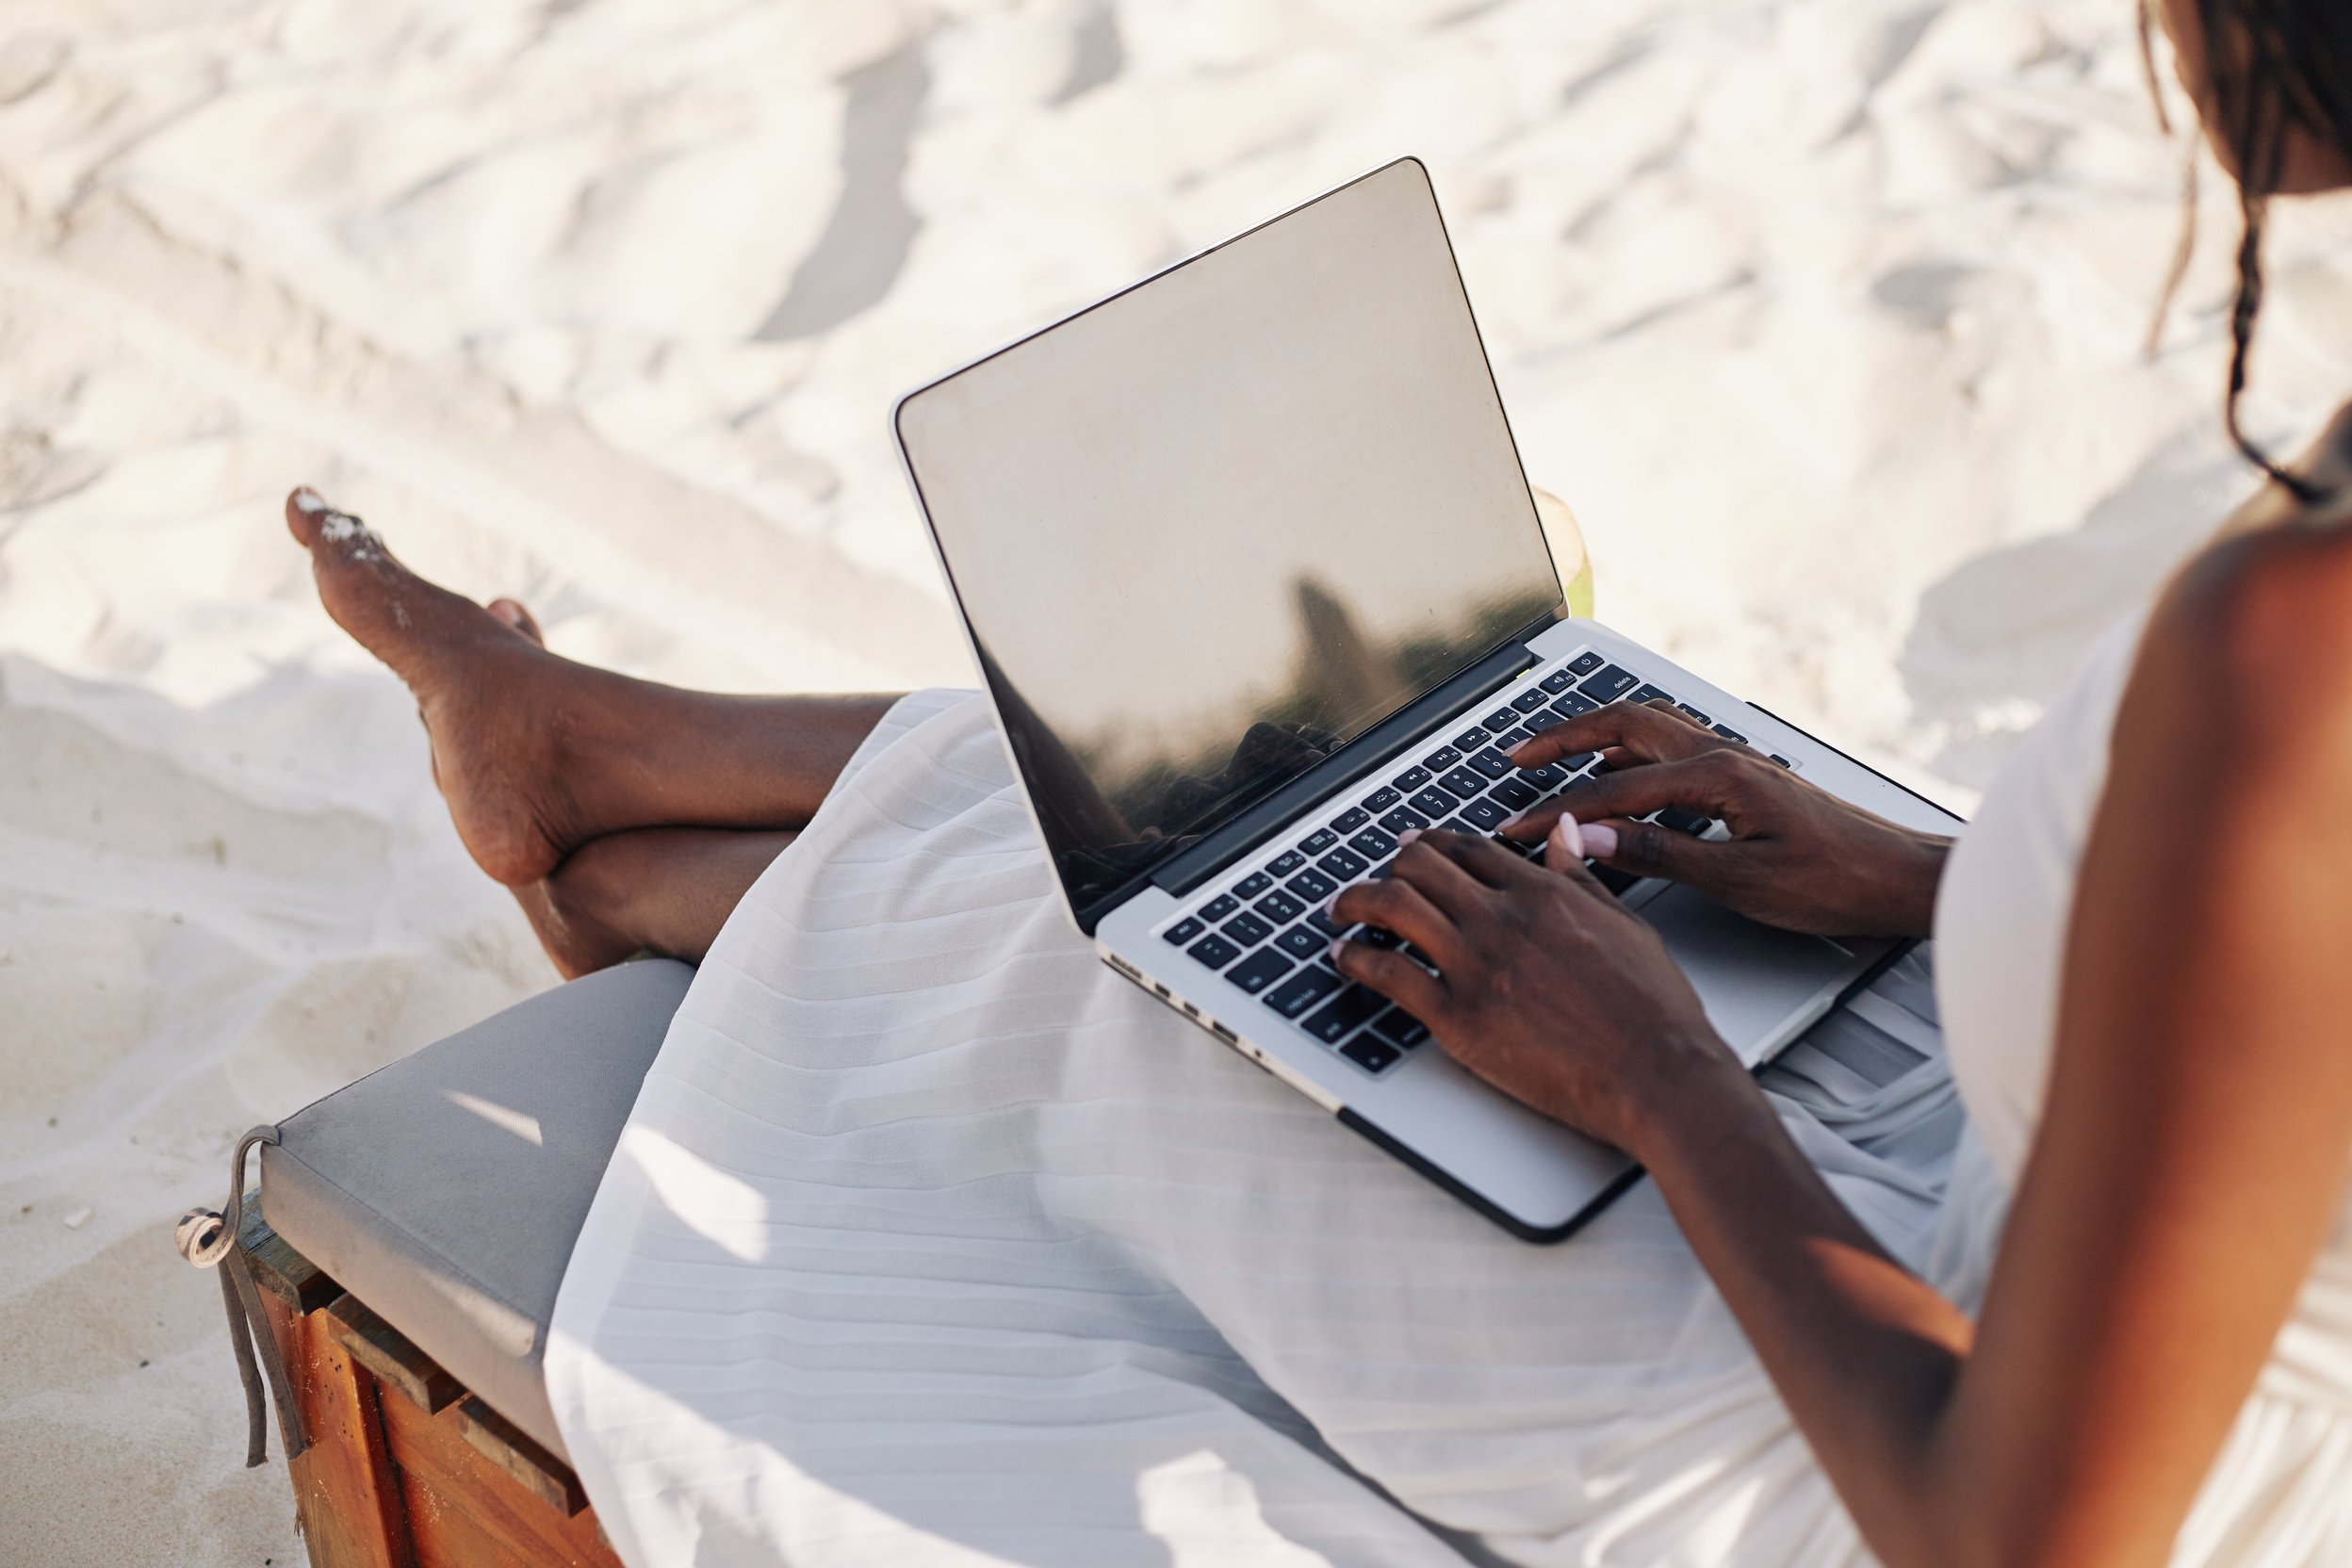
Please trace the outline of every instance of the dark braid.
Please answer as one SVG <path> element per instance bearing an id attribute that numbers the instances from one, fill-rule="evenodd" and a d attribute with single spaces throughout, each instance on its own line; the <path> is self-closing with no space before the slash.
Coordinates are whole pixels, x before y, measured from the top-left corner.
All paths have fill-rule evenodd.
<path id="1" fill-rule="evenodd" d="M 2352 155 L 2352 7 L 2340 0 L 2197 0 L 2217 126 L 2238 170 L 2243 229 L 2238 256 L 2238 287 L 2231 314 L 2232 353 L 2224 415 L 2228 433 L 2239 450 L 2276 481 L 2308 502 L 2319 495 L 2311 482 L 2283 468 L 2245 433 L 2240 417 L 2254 335 L 2263 298 L 2262 244 L 2268 197 L 2278 186 L 2290 129 L 2298 129 Z"/>

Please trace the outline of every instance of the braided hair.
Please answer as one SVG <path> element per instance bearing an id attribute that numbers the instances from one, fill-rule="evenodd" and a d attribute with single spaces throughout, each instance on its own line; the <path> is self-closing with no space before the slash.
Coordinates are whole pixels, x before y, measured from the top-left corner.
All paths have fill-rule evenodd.
<path id="1" fill-rule="evenodd" d="M 2242 230 L 2237 257 L 2238 285 L 2230 317 L 2232 351 L 2224 418 L 2230 440 L 2246 458 L 2302 499 L 2316 498 L 2311 482 L 2285 469 L 2245 433 L 2240 416 L 2254 333 L 2264 293 L 2262 245 L 2267 204 L 2282 175 L 2290 131 L 2298 131 L 2352 155 L 2352 7 L 2341 0 L 2195 0 L 2204 43 L 2213 127 L 2238 172 Z"/>

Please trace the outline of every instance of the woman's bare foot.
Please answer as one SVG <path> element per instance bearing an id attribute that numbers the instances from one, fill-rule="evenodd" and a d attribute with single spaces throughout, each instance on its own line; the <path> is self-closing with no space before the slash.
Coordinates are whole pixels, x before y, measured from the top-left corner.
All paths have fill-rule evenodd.
<path id="1" fill-rule="evenodd" d="M 569 787 L 565 741 L 582 680 L 597 674 L 546 651 L 536 624 L 520 603 L 503 598 L 485 608 L 416 576 L 393 558 L 371 531 L 304 486 L 287 498 L 285 515 L 295 539 L 308 548 L 321 601 L 332 618 L 409 685 L 430 737 L 433 772 L 462 841 L 482 870 L 510 888 L 538 883 L 598 828 L 578 809 Z"/>

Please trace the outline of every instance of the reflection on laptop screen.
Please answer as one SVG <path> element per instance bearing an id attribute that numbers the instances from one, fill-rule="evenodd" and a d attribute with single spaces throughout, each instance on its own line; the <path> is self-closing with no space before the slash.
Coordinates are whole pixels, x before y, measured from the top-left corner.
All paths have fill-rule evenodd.
<path id="1" fill-rule="evenodd" d="M 1408 160 L 1391 166 L 909 397 L 899 412 L 900 437 L 1065 888 L 1083 920 L 1091 905 L 1560 606 L 1561 596 L 1424 172 Z"/>

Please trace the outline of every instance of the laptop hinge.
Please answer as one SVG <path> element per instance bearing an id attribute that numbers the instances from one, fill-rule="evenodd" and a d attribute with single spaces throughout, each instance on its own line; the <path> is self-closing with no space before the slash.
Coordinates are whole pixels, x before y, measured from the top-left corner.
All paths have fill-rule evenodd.
<path id="1" fill-rule="evenodd" d="M 1151 873 L 1151 883 L 1178 897 L 1192 891 L 1321 797 L 1383 767 L 1423 736 L 1428 728 L 1499 690 L 1539 661 L 1524 643 L 1551 623 L 1548 615 L 1538 626 L 1377 725 L 1357 739 Z"/>

